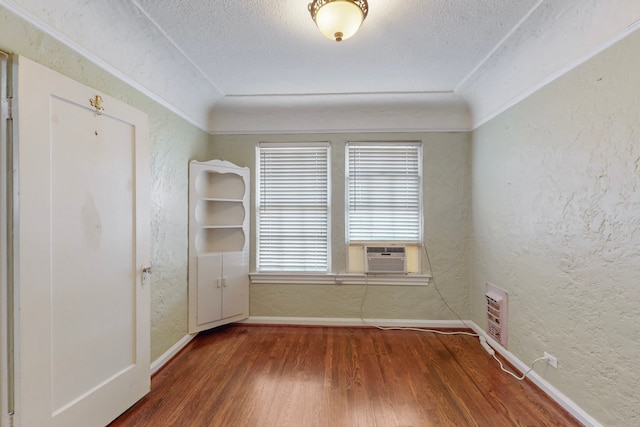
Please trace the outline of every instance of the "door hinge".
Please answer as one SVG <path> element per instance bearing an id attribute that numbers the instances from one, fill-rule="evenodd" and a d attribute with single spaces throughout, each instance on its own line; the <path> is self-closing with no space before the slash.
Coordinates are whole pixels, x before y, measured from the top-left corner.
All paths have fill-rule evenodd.
<path id="1" fill-rule="evenodd" d="M 7 103 L 7 120 L 12 120 L 12 97 L 8 97 L 7 99 L 6 97 Z"/>

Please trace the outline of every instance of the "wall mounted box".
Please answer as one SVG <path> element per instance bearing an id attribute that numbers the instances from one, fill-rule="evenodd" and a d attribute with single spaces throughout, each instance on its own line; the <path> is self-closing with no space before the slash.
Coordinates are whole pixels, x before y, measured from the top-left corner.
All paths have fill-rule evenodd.
<path id="1" fill-rule="evenodd" d="M 507 348 L 508 336 L 508 293 L 504 290 L 487 282 L 485 296 L 487 311 L 487 332 L 493 339 L 501 344 L 505 348 Z"/>

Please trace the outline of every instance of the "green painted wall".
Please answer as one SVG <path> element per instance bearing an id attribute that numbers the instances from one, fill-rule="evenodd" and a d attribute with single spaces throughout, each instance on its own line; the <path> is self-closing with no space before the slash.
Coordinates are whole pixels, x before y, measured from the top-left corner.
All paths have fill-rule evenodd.
<path id="1" fill-rule="evenodd" d="M 345 194 L 344 188 L 345 143 L 349 141 L 388 140 L 423 141 L 424 194 L 424 237 L 433 266 L 433 275 L 440 290 L 455 311 L 465 319 L 469 316 L 468 235 L 470 192 L 469 182 L 470 160 L 470 139 L 468 133 L 404 133 L 382 134 L 370 134 L 242 135 L 213 135 L 208 157 L 222 159 L 250 168 L 252 172 L 252 191 L 255 187 L 255 149 L 258 142 L 330 141 L 332 161 L 331 170 L 332 273 L 346 273 L 345 221 L 344 216 Z M 369 286 L 364 304 L 365 286 L 350 285 L 256 284 L 251 286 L 250 315 L 255 316 L 349 318 L 359 318 L 361 304 L 364 317 L 394 319 L 457 319 L 446 307 L 432 286 Z M 255 248 L 255 215 L 252 215 L 251 247 Z M 255 253 L 252 253 L 251 270 L 255 272 Z M 255 195 L 252 193 L 252 212 L 255 212 Z"/>
<path id="2" fill-rule="evenodd" d="M 640 401 L 637 394 L 640 387 L 640 235 L 640 30 L 636 32 L 548 85 L 473 132 L 472 153 L 472 252 L 471 298 L 473 318 L 478 325 L 485 325 L 484 298 L 485 283 L 490 282 L 509 291 L 509 349 L 523 362 L 530 362 L 546 351 L 558 358 L 558 370 L 539 365 L 536 371 L 605 426 L 640 426 Z"/>

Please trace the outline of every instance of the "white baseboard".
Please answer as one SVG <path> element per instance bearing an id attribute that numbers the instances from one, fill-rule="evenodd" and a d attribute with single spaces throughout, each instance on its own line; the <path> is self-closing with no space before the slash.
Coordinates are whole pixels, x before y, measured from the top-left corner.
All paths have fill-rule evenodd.
<path id="1" fill-rule="evenodd" d="M 403 319 L 375 319 L 343 318 L 295 317 L 277 317 L 253 316 L 239 323 L 252 324 L 277 325 L 328 326 L 373 326 L 400 327 L 443 328 L 471 328 L 479 335 L 486 337 L 488 343 L 506 360 L 521 372 L 526 372 L 531 368 L 486 334 L 484 330 L 471 320 L 425 320 Z M 528 379 L 576 419 L 587 427 L 602 427 L 602 425 L 571 400 L 534 371 L 527 375 Z"/>
<path id="2" fill-rule="evenodd" d="M 194 335 L 186 335 L 163 354 L 157 359 L 152 362 L 150 368 L 152 376 L 157 372 L 177 354 L 181 350 L 196 336 Z"/>
<path id="3" fill-rule="evenodd" d="M 238 323 L 253 324 L 278 325 L 328 326 L 373 326 L 396 327 L 448 328 L 461 328 L 468 327 L 458 320 L 431 320 L 409 319 L 371 319 L 349 318 L 300 317 L 279 317 L 257 316 L 252 316 Z"/>
<path id="4" fill-rule="evenodd" d="M 526 376 L 529 380 L 543 391 L 547 395 L 586 427 L 602 427 L 602 425 L 566 396 L 534 371 L 532 371 Z M 531 366 L 528 366 L 487 334 L 485 331 L 472 321 L 464 321 L 477 333 L 485 337 L 489 345 L 506 360 L 521 372 L 525 372 L 529 370 Z"/>

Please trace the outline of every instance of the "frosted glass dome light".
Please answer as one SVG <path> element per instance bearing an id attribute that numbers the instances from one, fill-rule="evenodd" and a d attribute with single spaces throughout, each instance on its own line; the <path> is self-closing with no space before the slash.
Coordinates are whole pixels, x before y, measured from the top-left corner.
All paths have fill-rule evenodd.
<path id="1" fill-rule="evenodd" d="M 355 34 L 368 14 L 368 5 L 366 0 L 315 0 L 307 6 L 320 32 L 328 38 L 339 42 L 349 38 Z"/>

